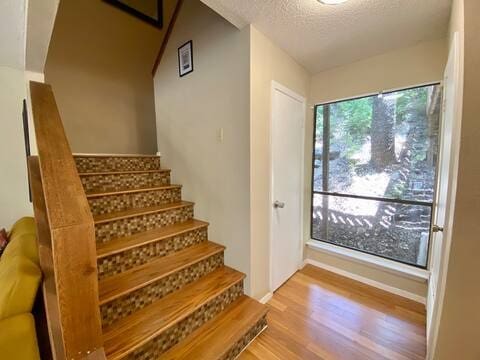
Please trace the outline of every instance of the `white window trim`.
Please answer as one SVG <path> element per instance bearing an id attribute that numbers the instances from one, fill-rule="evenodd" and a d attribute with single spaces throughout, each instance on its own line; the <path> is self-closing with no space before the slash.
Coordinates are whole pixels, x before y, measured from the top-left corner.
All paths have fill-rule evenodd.
<path id="1" fill-rule="evenodd" d="M 392 273 L 398 275 L 421 282 L 429 281 L 430 271 L 405 264 L 399 263 L 395 261 L 382 258 L 377 256 L 364 253 L 351 249 L 345 248 L 324 242 L 315 240 L 311 240 L 306 243 L 309 248 L 329 254 L 344 258 Z"/>

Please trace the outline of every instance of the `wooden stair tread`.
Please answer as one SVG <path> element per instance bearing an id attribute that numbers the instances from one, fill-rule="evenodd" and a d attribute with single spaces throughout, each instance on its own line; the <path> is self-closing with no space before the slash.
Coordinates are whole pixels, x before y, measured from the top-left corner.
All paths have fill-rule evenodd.
<path id="1" fill-rule="evenodd" d="M 164 331 L 190 315 L 202 306 L 219 295 L 232 286 L 244 279 L 245 275 L 228 267 L 222 267 L 173 293 L 162 298 L 142 309 L 120 320 L 104 329 L 103 336 L 105 351 L 108 359 L 116 360 L 123 357 L 157 336 Z"/>
<path id="2" fill-rule="evenodd" d="M 157 169 L 155 170 L 133 170 L 115 171 L 111 171 L 89 172 L 81 172 L 80 171 L 79 176 L 84 177 L 88 176 L 109 175 L 115 175 L 130 174 L 151 173 L 171 172 L 171 170 L 169 169 Z"/>
<path id="3" fill-rule="evenodd" d="M 192 246 L 172 254 L 159 258 L 116 275 L 111 276 L 99 281 L 99 292 L 100 306 L 115 299 L 145 286 L 160 279 L 218 253 L 224 251 L 225 247 L 209 241 L 205 241 L 197 245 Z"/>
<path id="4" fill-rule="evenodd" d="M 115 239 L 104 243 L 97 243 L 97 258 L 101 258 L 116 254 L 130 249 L 168 238 L 201 228 L 209 225 L 208 223 L 200 220 L 193 219 L 184 222 L 178 223 L 164 227 L 147 231 L 124 237 Z"/>
<path id="5" fill-rule="evenodd" d="M 163 360 L 174 360 L 221 359 L 248 331 L 254 325 L 267 313 L 267 307 L 246 295 L 242 295 L 241 297 L 231 304 L 220 314 L 189 335 L 189 336 L 173 347 L 160 357 Z"/>
<path id="6" fill-rule="evenodd" d="M 160 158 L 160 156 L 155 154 L 98 154 L 78 153 L 74 153 L 72 154 L 74 158 Z"/>
<path id="7" fill-rule="evenodd" d="M 116 220 L 138 216 L 143 215 L 164 211 L 172 210 L 177 208 L 189 206 L 193 205 L 193 202 L 182 201 L 173 203 L 155 206 L 139 208 L 134 208 L 122 211 L 103 214 L 98 215 L 94 216 L 94 220 L 95 224 L 99 224 Z"/>
<path id="8" fill-rule="evenodd" d="M 138 188 L 133 188 L 131 187 L 108 191 L 100 191 L 86 192 L 87 198 L 91 198 L 107 196 L 124 194 L 151 191 L 162 190 L 166 190 L 179 188 L 183 187 L 180 185 L 172 184 L 170 185 L 154 186 Z"/>

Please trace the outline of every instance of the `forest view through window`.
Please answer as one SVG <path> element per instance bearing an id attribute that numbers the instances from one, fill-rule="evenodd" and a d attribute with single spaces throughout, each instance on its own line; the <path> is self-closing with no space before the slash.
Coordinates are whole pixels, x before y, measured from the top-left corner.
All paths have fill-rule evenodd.
<path id="1" fill-rule="evenodd" d="M 440 85 L 430 85 L 415 88 L 320 105 L 315 108 L 315 129 L 311 239 L 327 242 L 424 268 L 427 264 L 431 221 L 436 181 L 436 172 L 439 141 L 439 123 L 442 93 Z"/>

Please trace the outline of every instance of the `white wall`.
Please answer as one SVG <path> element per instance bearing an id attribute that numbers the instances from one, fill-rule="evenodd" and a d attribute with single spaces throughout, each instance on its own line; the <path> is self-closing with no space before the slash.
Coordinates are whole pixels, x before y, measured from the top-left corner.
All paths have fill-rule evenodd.
<path id="1" fill-rule="evenodd" d="M 2 10 L 0 14 L 0 128 L 1 139 L 0 144 L 0 166 L 1 170 L 0 181 L 0 228 L 4 227 L 9 228 L 19 217 L 32 214 L 33 210 L 29 201 L 26 157 L 23 131 L 22 108 L 22 102 L 26 97 L 25 63 L 26 9 L 26 1 L 17 1 L 9 0 L 2 3 Z"/>
<path id="2" fill-rule="evenodd" d="M 0 226 L 9 229 L 14 222 L 20 217 L 25 216 L 32 215 L 33 211 L 29 201 L 27 165 L 26 160 L 23 130 L 22 111 L 22 102 L 26 95 L 24 71 L 4 66 L 0 66 L 0 117 L 1 121 L 0 130 L 1 137 L 0 146 L 0 161 L 1 173 L 0 177 L 1 181 L 0 188 Z"/>
<path id="3" fill-rule="evenodd" d="M 404 49 L 400 49 L 384 54 L 325 71 L 312 77 L 310 92 L 310 105 L 392 89 L 439 81 L 443 80 L 443 73 L 447 58 L 448 52 L 446 39 L 442 39 L 423 43 Z M 347 260 L 334 255 L 308 248 L 305 252 L 305 257 L 339 269 L 410 293 L 415 296 L 426 297 L 427 291 L 427 282 L 423 280 L 415 280 L 409 277 L 405 277 L 357 262 Z M 306 133 L 307 145 L 305 160 L 305 167 L 308 171 L 305 184 L 306 193 L 311 194 L 311 176 L 313 125 L 313 114 L 312 121 L 307 121 Z M 311 199 L 309 195 L 306 199 L 304 212 L 307 216 L 304 229 L 305 241 L 310 240 L 310 215 Z"/>
<path id="4" fill-rule="evenodd" d="M 253 26 L 251 26 L 251 87 L 250 100 L 251 104 L 250 133 L 250 172 L 251 186 L 250 190 L 251 244 L 252 249 L 251 256 L 252 292 L 253 296 L 259 299 L 266 295 L 270 290 L 269 277 L 269 265 L 270 253 L 269 249 L 270 229 L 270 217 L 272 206 L 269 198 L 271 189 L 270 174 L 271 165 L 270 160 L 271 87 L 273 80 L 308 99 L 310 76 L 306 70 Z M 312 117 L 308 114 L 307 122 Z"/>
<path id="5" fill-rule="evenodd" d="M 158 148 L 162 156 L 162 166 L 172 169 L 173 182 L 183 185 L 183 198 L 195 202 L 195 217 L 210 222 L 209 239 L 226 246 L 225 263 L 249 275 L 250 271 L 250 236 L 249 197 L 250 179 L 249 158 L 250 154 L 249 91 L 250 29 L 238 30 L 198 0 L 190 0 L 185 2 L 154 80 Z M 189 40 L 193 40 L 194 72 L 180 78 L 178 74 L 177 48 Z M 245 283 L 247 292 L 250 287 L 250 276 Z M 218 138 L 223 128 L 223 142 Z"/>
<path id="6" fill-rule="evenodd" d="M 24 69 L 25 65 L 25 60 L 26 8 L 26 0 L 5 0 L 1 2 L 0 23 L 0 66 L 6 66 L 11 68 Z"/>

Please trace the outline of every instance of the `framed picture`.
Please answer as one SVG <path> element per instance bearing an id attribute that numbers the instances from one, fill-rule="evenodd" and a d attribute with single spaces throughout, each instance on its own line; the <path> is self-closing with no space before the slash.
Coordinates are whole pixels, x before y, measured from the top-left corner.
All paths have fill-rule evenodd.
<path id="1" fill-rule="evenodd" d="M 186 43 L 178 48 L 178 53 L 179 73 L 180 77 L 182 77 L 193 71 L 193 47 L 192 42 L 191 40 Z"/>
<path id="2" fill-rule="evenodd" d="M 134 0 L 102 0 L 138 18 L 145 21 L 158 28 L 162 28 L 163 24 L 163 0 L 140 0 L 142 1 Z"/>

